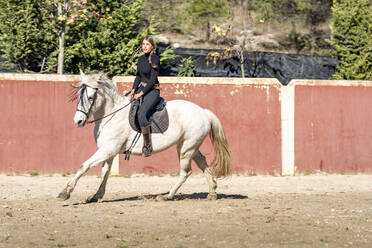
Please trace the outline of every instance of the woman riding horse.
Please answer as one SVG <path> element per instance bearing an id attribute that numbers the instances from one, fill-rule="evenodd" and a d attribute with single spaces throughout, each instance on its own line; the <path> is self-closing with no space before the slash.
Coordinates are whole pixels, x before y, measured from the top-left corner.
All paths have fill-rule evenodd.
<path id="1" fill-rule="evenodd" d="M 152 152 L 151 132 L 150 128 L 149 113 L 157 103 L 160 95 L 160 91 L 158 77 L 158 73 L 160 65 L 160 61 L 159 57 L 155 53 L 156 47 L 156 43 L 152 37 L 148 36 L 143 39 L 141 45 L 142 50 L 144 53 L 144 55 L 140 56 L 138 61 L 137 68 L 137 73 L 132 89 L 132 90 L 127 94 L 135 99 L 143 98 L 142 103 L 139 108 L 138 113 L 138 121 L 141 128 L 141 132 L 143 136 L 144 144 L 142 150 L 142 155 L 145 157 L 151 156 Z"/>

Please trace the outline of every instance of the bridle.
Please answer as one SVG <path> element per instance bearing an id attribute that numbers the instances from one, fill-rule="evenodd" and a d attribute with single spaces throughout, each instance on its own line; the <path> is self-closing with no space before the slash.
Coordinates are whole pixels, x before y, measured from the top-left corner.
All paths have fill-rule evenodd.
<path id="1" fill-rule="evenodd" d="M 96 87 L 95 89 L 95 93 L 94 93 L 92 102 L 87 112 L 78 108 L 75 110 L 78 112 L 80 112 L 87 116 L 85 117 L 88 119 L 90 115 L 91 110 L 96 101 L 98 89 Z M 118 109 L 104 116 L 97 119 L 95 119 L 91 121 L 87 121 L 88 125 L 89 124 L 96 122 L 114 114 L 128 106 L 134 101 L 137 99 L 131 99 L 129 103 Z M 83 92 L 86 92 L 86 87 L 90 87 L 84 84 L 81 89 L 83 91 L 80 97 L 80 101 L 84 100 L 83 99 Z M 89 100 L 87 96 L 88 101 L 89 103 Z"/>
<path id="2" fill-rule="evenodd" d="M 87 111 L 80 109 L 79 108 L 79 104 L 76 110 L 78 112 L 80 112 L 87 116 L 85 117 L 88 118 L 89 118 L 90 113 L 92 108 L 96 101 L 98 89 L 96 88 L 95 87 L 95 92 L 93 96 L 93 99 Z M 87 91 L 86 89 L 87 85 L 84 84 L 81 89 L 82 91 L 80 97 L 80 102 L 83 101 L 84 93 L 85 91 L 85 94 L 87 97 L 88 102 L 90 102 L 90 101 L 87 95 Z"/>

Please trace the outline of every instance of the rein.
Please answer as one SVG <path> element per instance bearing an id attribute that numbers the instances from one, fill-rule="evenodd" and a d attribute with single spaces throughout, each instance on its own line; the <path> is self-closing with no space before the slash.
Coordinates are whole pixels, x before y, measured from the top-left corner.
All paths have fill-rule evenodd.
<path id="1" fill-rule="evenodd" d="M 122 107 L 102 117 L 97 119 L 92 120 L 87 122 L 89 124 L 96 122 L 105 118 L 112 115 L 125 108 L 129 105 L 134 101 L 137 99 L 132 99 L 129 103 Z"/>

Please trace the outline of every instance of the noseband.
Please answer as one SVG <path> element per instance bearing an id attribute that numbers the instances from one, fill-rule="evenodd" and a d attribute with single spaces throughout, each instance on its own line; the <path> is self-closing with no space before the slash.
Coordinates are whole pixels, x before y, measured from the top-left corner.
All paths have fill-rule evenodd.
<path id="1" fill-rule="evenodd" d="M 97 93 L 98 89 L 95 89 L 95 93 L 94 93 L 92 102 L 87 112 L 84 110 L 78 108 L 77 107 L 76 112 L 80 112 L 84 114 L 88 119 L 92 108 L 95 103 L 97 97 Z M 83 101 L 83 95 L 85 91 L 85 95 L 87 95 L 87 91 L 86 89 L 87 85 L 83 85 L 81 90 L 83 91 L 80 96 L 80 101 Z M 90 102 L 88 96 L 87 97 L 88 102 Z"/>

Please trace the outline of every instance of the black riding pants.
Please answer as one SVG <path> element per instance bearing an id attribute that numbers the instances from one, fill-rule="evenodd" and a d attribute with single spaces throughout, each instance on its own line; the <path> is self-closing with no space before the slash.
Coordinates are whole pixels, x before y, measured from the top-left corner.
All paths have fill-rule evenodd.
<path id="1" fill-rule="evenodd" d="M 147 94 L 143 96 L 143 100 L 141 105 L 138 111 L 138 120 L 141 127 L 144 127 L 150 125 L 150 121 L 149 120 L 150 116 L 149 115 L 153 109 L 153 108 L 157 103 L 159 99 L 160 93 L 161 92 L 157 89 L 151 89 Z"/>

